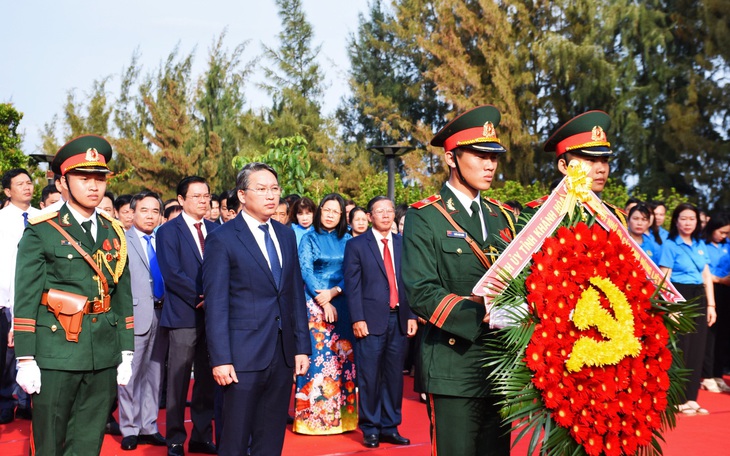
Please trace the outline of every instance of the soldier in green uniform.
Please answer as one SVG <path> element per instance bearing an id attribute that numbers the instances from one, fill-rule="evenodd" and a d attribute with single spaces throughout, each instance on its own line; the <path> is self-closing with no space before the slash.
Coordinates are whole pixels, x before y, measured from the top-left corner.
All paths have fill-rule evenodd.
<path id="1" fill-rule="evenodd" d="M 555 130 L 544 145 L 544 152 L 557 154 L 557 168 L 561 174 L 566 175 L 571 160 L 577 160 L 590 166 L 591 170 L 588 175 L 592 180 L 592 191 L 600 197 L 609 177 L 610 167 L 609 162 L 613 155 L 610 143 L 607 138 L 606 131 L 610 128 L 611 120 L 607 113 L 597 110 L 592 110 L 579 115 L 570 120 Z M 539 208 L 548 197 L 546 196 L 526 204 L 520 222 L 528 220 Z M 622 209 L 603 201 L 605 207 L 617 216 L 624 226 L 627 226 L 626 214 Z"/>
<path id="2" fill-rule="evenodd" d="M 438 194 L 412 205 L 407 214 L 404 230 L 402 274 L 406 290 L 414 312 L 427 321 L 421 344 L 421 379 L 428 396 L 427 405 L 431 423 L 432 456 L 509 455 L 509 426 L 502 424 L 487 378 L 489 371 L 484 365 L 485 345 L 492 335 L 483 298 L 470 295 L 471 291 L 501 249 L 514 236 L 514 217 L 509 208 L 494 200 L 483 198 L 480 192 L 489 189 L 496 172 L 499 156 L 506 152 L 494 131 L 500 120 L 500 113 L 493 105 L 476 107 L 457 117 L 436 134 L 430 144 L 445 149 L 444 159 L 450 170 L 449 179 Z"/>
<path id="3" fill-rule="evenodd" d="M 76 138 L 60 148 L 52 163 L 53 172 L 61 175 L 61 185 L 69 193 L 69 199 L 59 210 L 31 219 L 19 244 L 16 271 L 14 330 L 18 366 L 17 383 L 31 396 L 33 410 L 31 444 L 31 455 L 99 455 L 106 422 L 118 384 L 125 384 L 130 378 L 134 344 L 132 300 L 125 239 L 122 226 L 106 214 L 95 209 L 104 195 L 112 150 L 105 138 L 89 135 Z"/>

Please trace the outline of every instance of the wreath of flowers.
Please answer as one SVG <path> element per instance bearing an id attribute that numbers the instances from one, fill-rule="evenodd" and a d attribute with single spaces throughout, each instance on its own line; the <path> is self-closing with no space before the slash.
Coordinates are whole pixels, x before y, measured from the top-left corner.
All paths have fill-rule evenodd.
<path id="1" fill-rule="evenodd" d="M 497 392 L 503 395 L 502 414 L 506 421 L 515 421 L 518 431 L 517 440 L 532 434 L 528 455 L 542 444 L 542 454 L 554 455 L 573 454 L 601 455 L 662 454 L 659 441 L 664 430 L 675 425 L 676 406 L 681 403 L 687 372 L 682 366 L 681 354 L 676 345 L 676 334 L 691 331 L 695 308 L 687 303 L 674 304 L 659 299 L 659 288 L 646 278 L 631 249 L 614 233 L 589 220 L 560 227 L 532 257 L 532 263 L 514 279 L 504 278 L 507 288 L 495 298 L 495 305 L 514 310 L 517 325 L 500 330 L 488 350 L 488 365 L 492 367 L 491 379 Z M 530 311 L 526 314 L 516 310 L 526 302 Z"/>

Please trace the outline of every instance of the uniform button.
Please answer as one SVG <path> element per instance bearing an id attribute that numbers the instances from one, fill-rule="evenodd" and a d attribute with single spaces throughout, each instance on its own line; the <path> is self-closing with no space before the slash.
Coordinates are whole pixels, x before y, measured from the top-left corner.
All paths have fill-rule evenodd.
<path id="1" fill-rule="evenodd" d="M 97 317 L 93 317 L 92 319 L 92 323 L 96 323 L 97 321 Z"/>
<path id="2" fill-rule="evenodd" d="M 452 346 L 455 345 L 456 341 L 455 338 L 450 338 L 448 342 L 448 344 Z"/>
<path id="3" fill-rule="evenodd" d="M 462 253 L 462 249 L 461 248 L 457 248 L 456 253 L 460 255 Z"/>
<path id="4" fill-rule="evenodd" d="M 54 325 L 52 325 L 50 329 L 51 329 L 52 332 L 56 332 L 57 331 L 57 327 L 54 323 Z"/>
<path id="5" fill-rule="evenodd" d="M 275 318 L 276 321 L 279 321 L 280 319 L 279 315 L 278 317 L 277 315 Z"/>
<path id="6" fill-rule="evenodd" d="M 70 260 L 73 259 L 73 255 L 72 254 L 68 254 L 67 258 Z"/>

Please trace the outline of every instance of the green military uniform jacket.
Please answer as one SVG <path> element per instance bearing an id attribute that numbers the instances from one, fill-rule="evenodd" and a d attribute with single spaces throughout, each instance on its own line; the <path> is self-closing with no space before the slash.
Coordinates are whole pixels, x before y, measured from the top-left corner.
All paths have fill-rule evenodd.
<path id="1" fill-rule="evenodd" d="M 126 255 L 126 242 L 121 225 L 105 214 L 97 213 L 97 239 L 93 246 L 82 228 L 64 205 L 59 212 L 42 215 L 30 221 L 19 244 L 16 269 L 14 316 L 15 349 L 17 357 L 33 356 L 41 369 L 72 371 L 98 370 L 117 366 L 121 361 L 121 350 L 134 350 L 133 310 L 129 272 Z M 55 221 L 97 261 L 107 280 L 111 299 L 110 312 L 84 315 L 78 342 L 68 341 L 64 330 L 52 312 L 45 306 L 40 304 L 43 291 L 56 289 L 85 296 L 90 300 L 99 299 L 99 285 L 94 278 L 96 274 L 90 265 L 62 235 L 49 223 L 48 219 Z M 112 272 L 119 275 L 116 284 Z"/>
<path id="2" fill-rule="evenodd" d="M 472 239 L 480 240 L 482 236 L 481 226 L 474 223 L 451 190 L 445 185 L 440 192 L 440 201 L 433 197 L 413 205 L 407 214 L 404 230 L 404 242 L 401 271 L 409 301 L 414 313 L 428 321 L 422 337 L 421 356 L 422 361 L 421 378 L 426 391 L 435 394 L 463 397 L 483 397 L 489 394 L 488 371 L 484 366 L 485 343 L 491 332 L 488 325 L 482 322 L 486 312 L 484 304 L 460 297 L 470 295 L 473 288 L 486 270 L 466 242 L 435 206 L 439 204 L 445 207 L 454 220 Z M 514 235 L 514 217 L 510 210 L 496 201 L 483 199 L 481 208 L 488 235 L 481 247 L 494 261 L 498 246 L 504 246 Z"/>

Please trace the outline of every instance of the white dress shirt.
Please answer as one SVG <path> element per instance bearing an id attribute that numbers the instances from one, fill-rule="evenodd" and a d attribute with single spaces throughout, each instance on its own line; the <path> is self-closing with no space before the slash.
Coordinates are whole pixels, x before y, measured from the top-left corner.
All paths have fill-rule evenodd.
<path id="1" fill-rule="evenodd" d="M 271 268 L 271 259 L 269 258 L 265 243 L 265 234 L 259 227 L 262 223 L 251 216 L 243 210 L 240 213 L 243 220 L 247 225 L 251 231 L 260 249 L 270 268 Z M 268 225 L 270 234 L 276 249 L 280 266 L 282 263 L 281 258 L 281 251 L 277 236 L 271 224 L 270 218 L 266 223 Z"/>
<path id="2" fill-rule="evenodd" d="M 472 202 L 477 202 L 479 208 L 480 216 L 480 220 L 482 228 L 482 233 L 483 237 L 482 240 L 486 239 L 487 235 L 486 227 L 483 215 L 481 212 L 482 211 L 481 196 L 479 192 L 476 197 L 472 199 L 467 195 L 460 191 L 455 188 L 447 181 L 446 185 L 454 194 L 458 200 L 465 209 L 470 218 L 472 214 L 472 210 L 471 208 Z"/>
<path id="3" fill-rule="evenodd" d="M 29 219 L 39 214 L 39 210 L 32 207 L 24 210 L 16 206 L 11 202 L 8 206 L 0 211 L 0 307 L 7 307 L 12 309 L 14 301 L 14 289 L 15 273 L 18 244 L 23 234 L 25 227 L 25 221 L 22 214 L 27 211 Z"/>
<path id="4" fill-rule="evenodd" d="M 205 224 L 204 219 L 196 220 L 184 211 L 182 211 L 181 215 L 186 224 L 190 230 L 198 248 L 201 257 L 203 257 L 203 253 L 197 229 L 193 224 L 201 223 L 201 229 L 203 234 L 203 238 L 207 238 L 207 232 Z"/>

